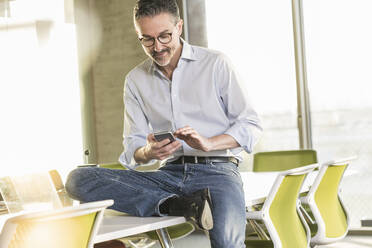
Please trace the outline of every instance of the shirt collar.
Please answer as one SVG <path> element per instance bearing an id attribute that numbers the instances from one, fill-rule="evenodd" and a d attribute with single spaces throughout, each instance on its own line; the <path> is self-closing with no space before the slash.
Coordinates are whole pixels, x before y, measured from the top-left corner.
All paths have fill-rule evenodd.
<path id="1" fill-rule="evenodd" d="M 183 48 L 182 53 L 180 59 L 195 60 L 197 60 L 197 58 L 194 50 L 190 44 L 189 44 L 181 38 L 181 41 L 183 45 Z"/>
<path id="2" fill-rule="evenodd" d="M 180 38 L 183 45 L 182 52 L 180 57 L 180 61 L 181 59 L 190 60 L 197 60 L 197 57 L 194 50 L 190 44 L 189 44 L 181 38 Z M 151 60 L 151 65 L 150 63 L 149 71 L 150 73 L 154 73 L 155 70 L 159 70 L 156 65 L 154 61 Z"/>

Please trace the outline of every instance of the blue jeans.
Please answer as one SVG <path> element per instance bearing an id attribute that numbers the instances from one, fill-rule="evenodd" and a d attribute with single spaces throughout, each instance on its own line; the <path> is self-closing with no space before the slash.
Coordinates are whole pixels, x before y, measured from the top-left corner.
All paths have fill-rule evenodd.
<path id="1" fill-rule="evenodd" d="M 113 199 L 116 203 L 110 208 L 136 216 L 161 216 L 159 209 L 159 205 L 165 200 L 173 196 L 186 195 L 201 189 L 209 188 L 212 200 L 212 209 L 214 225 L 213 229 L 209 231 L 211 244 L 212 248 L 237 248 L 244 247 L 246 218 L 245 217 L 245 205 L 242 181 L 236 165 L 232 163 L 212 163 L 205 164 L 168 164 L 156 171 L 141 172 L 133 170 L 113 170 L 109 169 L 92 167 L 75 169 L 69 175 L 66 184 L 66 189 L 72 198 L 85 202 L 109 199 Z"/>

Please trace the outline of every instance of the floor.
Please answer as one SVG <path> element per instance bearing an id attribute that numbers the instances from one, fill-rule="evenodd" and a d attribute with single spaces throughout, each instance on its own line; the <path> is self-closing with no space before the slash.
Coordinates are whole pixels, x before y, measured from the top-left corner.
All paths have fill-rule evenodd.
<path id="1" fill-rule="evenodd" d="M 200 231 L 194 231 L 193 233 L 184 238 L 172 241 L 175 248 L 191 248 L 189 247 L 198 248 L 210 248 L 210 245 L 209 240 L 204 232 Z M 158 244 L 156 244 L 156 245 L 151 248 L 160 248 L 162 247 Z"/>
<path id="2" fill-rule="evenodd" d="M 327 245 L 318 246 L 315 248 L 361 248 L 372 247 L 372 236 L 347 236 L 345 239 L 339 242 L 333 244 Z"/>
<path id="3" fill-rule="evenodd" d="M 363 248 L 372 247 L 372 236 L 362 235 L 364 236 L 348 236 L 343 240 L 339 242 L 333 244 L 327 245 L 316 246 L 316 248 Z M 204 233 L 200 232 L 194 232 L 194 233 L 184 238 L 177 240 L 173 241 L 174 247 L 177 248 L 188 248 L 192 247 L 195 248 L 210 248 L 209 241 Z M 158 243 L 152 248 L 159 248 L 161 247 Z"/>

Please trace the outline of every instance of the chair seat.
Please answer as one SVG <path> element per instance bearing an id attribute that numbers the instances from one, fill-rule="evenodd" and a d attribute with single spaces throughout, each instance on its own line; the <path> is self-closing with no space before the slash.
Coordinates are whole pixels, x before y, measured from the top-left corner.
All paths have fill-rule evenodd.
<path id="1" fill-rule="evenodd" d="M 312 235 L 311 244 L 316 245 L 332 243 L 342 239 L 346 236 L 350 222 L 349 221 L 347 210 L 345 208 L 339 195 L 339 187 L 345 171 L 351 161 L 356 159 L 356 156 L 329 161 L 322 164 L 311 188 L 306 196 L 301 197 L 301 201 L 304 208 L 316 223 L 316 225 L 310 225 Z"/>
<path id="2" fill-rule="evenodd" d="M 167 227 L 168 232 L 171 239 L 174 240 L 185 237 L 186 236 L 192 233 L 195 229 L 195 227 L 191 224 L 187 222 L 188 223 L 184 223 L 173 226 Z M 150 239 L 155 240 L 157 240 L 158 239 L 157 235 L 155 231 L 151 231 L 146 233 Z"/>
<path id="3" fill-rule="evenodd" d="M 262 240 L 258 240 L 246 239 L 246 247 L 287 247 L 291 248 L 300 247 L 308 247 L 310 240 L 310 231 L 300 211 L 299 207 L 298 196 L 306 176 L 318 166 L 318 164 L 313 164 L 285 171 L 279 173 L 261 209 L 258 211 L 251 210 L 246 215 L 252 226 L 257 232 Z M 259 220 L 259 218 L 267 229 L 268 234 L 259 227 L 261 226 L 252 220 Z M 267 236 L 269 236 L 271 240 L 269 242 Z"/>
<path id="4" fill-rule="evenodd" d="M 263 248 L 274 247 L 274 246 L 272 242 L 273 241 L 267 240 L 245 240 L 245 242 L 246 248 Z"/>

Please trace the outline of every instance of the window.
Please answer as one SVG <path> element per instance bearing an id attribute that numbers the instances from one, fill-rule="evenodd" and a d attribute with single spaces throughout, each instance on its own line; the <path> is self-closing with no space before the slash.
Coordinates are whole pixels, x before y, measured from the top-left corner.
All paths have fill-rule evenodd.
<path id="1" fill-rule="evenodd" d="M 63 1 L 26 1 L 19 0 L 10 2 L 10 17 L 0 17 L 0 66 L 1 70 L 0 79 L 0 102 L 1 110 L 0 147 L 1 151 L 0 162 L 0 175 L 8 175 L 57 169 L 64 178 L 68 171 L 83 162 L 82 149 L 80 102 L 79 80 L 77 70 L 76 43 L 74 25 L 64 23 L 63 18 L 64 14 Z"/>
<path id="2" fill-rule="evenodd" d="M 361 224 L 360 220 L 364 218 L 372 219 L 372 192 L 368 190 L 372 187 L 372 170 L 370 165 L 372 161 L 372 98 L 370 97 L 372 78 L 370 71 L 372 67 L 372 33 L 370 32 L 372 23 L 372 2 L 367 0 L 346 1 L 330 0 L 303 0 L 308 82 L 310 98 L 313 148 L 317 150 L 320 161 L 337 158 L 341 158 L 356 154 L 359 158 L 352 163 L 342 183 L 342 198 L 347 208 L 351 210 L 351 228 L 358 228 Z M 296 119 L 296 88 L 293 51 L 292 8 L 290 1 L 266 0 L 257 1 L 237 0 L 227 1 L 206 0 L 207 11 L 208 41 L 210 47 L 223 51 L 228 54 L 242 76 L 257 110 L 262 118 L 265 130 L 263 139 L 255 151 L 298 149 L 299 143 Z"/>
<path id="3" fill-rule="evenodd" d="M 241 77 L 249 96 L 262 120 L 264 129 L 263 137 L 254 150 L 258 151 L 298 149 L 297 110 L 296 84 L 294 58 L 292 22 L 290 1 L 266 0 L 255 1 L 239 0 L 224 1 L 206 0 L 208 43 L 210 48 L 220 50 L 229 56 Z"/>
<path id="4" fill-rule="evenodd" d="M 360 189 L 372 189 L 372 170 L 371 166 L 372 162 L 372 99 L 370 95 L 372 79 L 370 71 L 372 67 L 372 33 L 368 30 L 372 30 L 372 2 L 367 0 L 347 0 L 343 1 L 333 0 L 304 0 L 304 9 L 305 31 L 308 73 L 308 82 L 311 106 L 313 145 L 318 152 L 319 158 L 324 160 L 334 157 L 340 158 L 354 154 L 358 155 L 358 159 L 352 163 L 348 170 L 350 175 L 346 175 L 342 182 L 342 198 L 347 208 L 352 209 L 351 216 L 351 228 L 360 227 L 360 220 L 364 218 L 372 219 L 372 191 Z"/>

